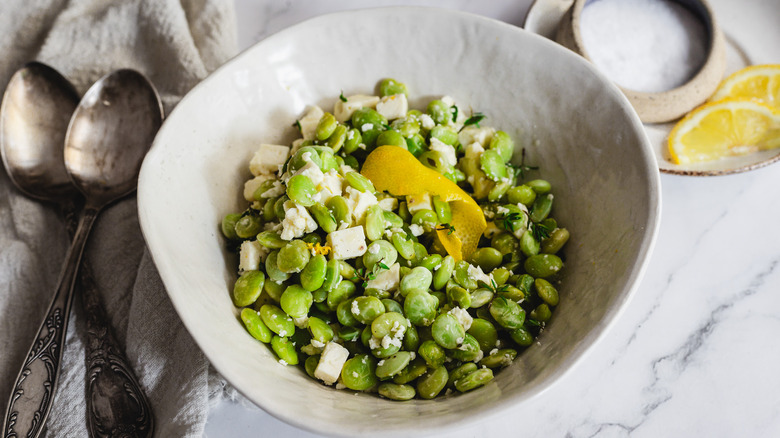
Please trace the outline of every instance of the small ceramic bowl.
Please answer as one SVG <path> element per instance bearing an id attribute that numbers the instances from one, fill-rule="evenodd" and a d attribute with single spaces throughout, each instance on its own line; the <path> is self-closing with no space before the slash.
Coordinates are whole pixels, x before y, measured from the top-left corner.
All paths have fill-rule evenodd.
<path id="1" fill-rule="evenodd" d="M 170 298 L 185 326 L 216 369 L 247 398 L 271 414 L 291 424 L 326 435 L 357 436 L 405 436 L 445 432 L 466 422 L 488 419 L 522 407 L 568 372 L 610 327 L 629 301 L 647 265 L 658 229 L 660 210 L 659 173 L 640 121 L 622 93 L 593 66 L 560 45 L 510 25 L 482 17 L 441 9 L 405 7 L 352 11 L 319 17 L 274 34 L 224 65 L 196 87 L 175 108 L 163 125 L 141 169 L 138 192 L 140 225 Z M 565 249 L 566 265 L 555 315 L 538 342 L 525 350 L 487 386 L 464 394 L 452 394 L 433 400 L 390 401 L 369 393 L 356 393 L 325 386 L 309 378 L 300 367 L 280 365 L 271 349 L 247 334 L 229 297 L 238 267 L 236 255 L 228 252 L 218 227 L 225 214 L 247 208 L 241 194 L 244 181 L 250 177 L 247 164 L 260 142 L 286 144 L 296 138 L 293 124 L 308 103 L 331 109 L 340 94 L 373 93 L 378 80 L 393 77 L 409 86 L 412 108 L 419 108 L 434 97 L 449 95 L 488 117 L 484 122 L 508 132 L 517 142 L 516 160 L 520 159 L 520 148 L 526 148 L 526 163 L 541 167 L 536 176 L 548 179 L 555 188 L 555 216 L 573 235 Z"/>
<path id="2" fill-rule="evenodd" d="M 723 76 L 726 66 L 725 38 L 706 0 L 676 0 L 683 6 L 699 18 L 705 26 L 709 43 L 705 62 L 696 74 L 681 86 L 663 92 L 643 92 L 621 87 L 642 121 L 646 123 L 661 123 L 677 119 L 705 101 L 713 93 Z M 561 20 L 558 27 L 556 41 L 591 61 L 583 41 L 580 24 L 583 10 L 591 0 L 576 0 Z"/>

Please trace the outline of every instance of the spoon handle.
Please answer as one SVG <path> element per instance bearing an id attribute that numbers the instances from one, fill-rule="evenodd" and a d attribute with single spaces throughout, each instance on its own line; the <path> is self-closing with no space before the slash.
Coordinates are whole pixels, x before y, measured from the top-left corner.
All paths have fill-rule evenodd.
<path id="1" fill-rule="evenodd" d="M 37 437 L 42 433 L 53 402 L 60 374 L 60 366 L 67 329 L 67 323 L 71 307 L 75 281 L 84 247 L 90 231 L 99 210 L 92 208 L 85 208 L 78 225 L 75 236 L 69 249 L 58 281 L 58 285 L 45 318 L 38 331 L 14 384 L 4 417 L 2 433 L 4 438 Z"/>
<path id="2" fill-rule="evenodd" d="M 151 437 L 154 430 L 153 414 L 150 405 L 133 372 L 122 349 L 114 336 L 88 263 L 83 263 L 79 277 L 86 317 L 86 400 L 89 437 Z"/>

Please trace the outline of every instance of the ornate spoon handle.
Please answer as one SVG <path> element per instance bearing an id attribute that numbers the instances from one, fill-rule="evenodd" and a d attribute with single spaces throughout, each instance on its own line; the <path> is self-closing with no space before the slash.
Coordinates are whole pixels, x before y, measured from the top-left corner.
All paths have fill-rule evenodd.
<path id="1" fill-rule="evenodd" d="M 76 276 L 86 240 L 99 210 L 86 208 L 80 221 L 73 241 L 67 253 L 59 279 L 57 288 L 46 316 L 40 327 L 12 389 L 4 419 L 3 434 L 4 438 L 33 437 L 40 436 L 52 405 L 59 378 L 60 366 Z"/>
<path id="2" fill-rule="evenodd" d="M 123 350 L 115 338 L 89 264 L 86 260 L 82 262 L 76 286 L 81 289 L 86 319 L 86 401 L 89 437 L 152 437 L 154 429 L 153 414 L 148 400 L 139 384 Z M 77 206 L 65 204 L 61 207 L 71 236 L 75 231 Z"/>
<path id="3" fill-rule="evenodd" d="M 123 351 L 113 334 L 89 267 L 84 263 L 79 278 L 83 293 L 87 332 L 86 349 L 86 400 L 89 437 L 151 437 L 154 429 L 153 415 L 149 403 L 132 370 Z"/>

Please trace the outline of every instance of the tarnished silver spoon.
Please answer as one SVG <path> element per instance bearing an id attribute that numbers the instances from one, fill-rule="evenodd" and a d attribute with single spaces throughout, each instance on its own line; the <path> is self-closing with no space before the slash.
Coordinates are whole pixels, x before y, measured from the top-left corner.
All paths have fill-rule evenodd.
<path id="1" fill-rule="evenodd" d="M 87 235 L 96 216 L 104 206 L 134 190 L 140 164 L 162 120 L 162 111 L 156 91 L 141 74 L 133 71 L 121 70 L 103 78 L 91 87 L 77 108 L 78 96 L 66 79 L 49 67 L 39 63 L 30 63 L 14 75 L 7 88 L 0 111 L 0 143 L 4 164 L 13 182 L 24 192 L 39 199 L 57 202 L 70 220 L 82 197 L 79 191 L 86 197 L 85 207 L 61 273 L 54 298 L 12 390 L 2 429 L 3 436 L 37 436 L 41 433 L 54 398 L 76 274 Z M 90 436 L 152 436 L 153 417 L 147 400 L 114 337 L 89 269 L 85 263 L 78 274 L 87 320 L 87 413 Z"/>

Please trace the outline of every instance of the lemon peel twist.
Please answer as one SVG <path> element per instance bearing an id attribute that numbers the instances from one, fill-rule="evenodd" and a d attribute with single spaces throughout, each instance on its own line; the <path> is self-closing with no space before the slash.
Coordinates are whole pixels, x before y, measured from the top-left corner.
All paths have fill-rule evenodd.
<path id="1" fill-rule="evenodd" d="M 476 250 L 480 238 L 486 226 L 484 215 L 476 201 L 453 182 L 438 172 L 423 165 L 409 151 L 397 146 L 380 146 L 369 154 L 361 169 L 361 174 L 370 180 L 378 191 L 386 191 L 395 196 L 405 196 L 426 193 L 439 196 L 444 201 L 449 202 L 452 213 L 452 226 L 454 230 L 436 228 L 436 233 L 447 253 L 457 260 L 467 259 L 472 252 Z"/>

